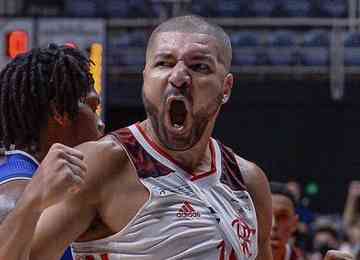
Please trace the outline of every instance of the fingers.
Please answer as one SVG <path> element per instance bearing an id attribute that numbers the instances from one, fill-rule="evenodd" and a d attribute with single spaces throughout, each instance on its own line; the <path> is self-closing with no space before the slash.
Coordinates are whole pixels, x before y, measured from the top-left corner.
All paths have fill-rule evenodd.
<path id="1" fill-rule="evenodd" d="M 329 250 L 326 255 L 324 259 L 325 260 L 354 260 L 355 258 L 350 254 L 336 250 Z"/>
<path id="2" fill-rule="evenodd" d="M 84 159 L 84 156 L 82 152 L 76 149 L 63 145 L 59 143 L 56 143 L 51 146 L 50 150 L 59 150 L 65 153 L 66 154 L 70 155 L 79 159 L 82 160 Z"/>
<path id="3" fill-rule="evenodd" d="M 70 147 L 66 147 L 65 151 L 66 153 L 67 154 L 68 154 L 74 157 L 80 159 L 78 160 L 83 160 L 84 158 L 84 157 L 83 153 L 75 149 Z"/>
<path id="4" fill-rule="evenodd" d="M 71 178 L 75 183 L 80 185 L 84 183 L 84 180 L 85 176 L 83 170 L 79 167 L 73 164 L 67 164 L 67 167 L 70 169 L 69 174 Z"/>
<path id="5" fill-rule="evenodd" d="M 57 173 L 62 175 L 66 183 L 67 189 L 71 192 L 77 192 L 84 183 L 85 174 L 87 170 L 86 164 L 83 162 L 84 156 L 81 152 L 73 148 L 57 143 L 51 146 L 49 153 L 54 154 L 53 160 L 50 161 L 51 164 L 60 164 Z"/>
<path id="6" fill-rule="evenodd" d="M 54 144 L 51 148 L 51 152 L 57 154 L 55 155 L 53 163 L 55 163 L 60 160 L 62 161 L 63 166 L 68 166 L 71 171 L 71 173 L 77 176 L 82 179 L 84 178 L 84 174 L 87 170 L 86 164 L 83 162 L 84 156 L 81 152 L 75 149 L 66 146 L 61 144 Z"/>
<path id="7" fill-rule="evenodd" d="M 360 195 L 360 182 L 358 181 L 352 181 L 350 184 L 349 191 L 349 195 L 352 196 L 356 196 Z"/>
<path id="8" fill-rule="evenodd" d="M 86 164 L 80 159 L 79 158 L 67 153 L 64 153 L 63 155 L 63 159 L 65 159 L 68 163 L 70 165 L 75 167 L 73 168 L 77 168 L 79 169 L 75 171 L 80 173 L 79 174 L 79 175 L 83 175 L 82 172 L 86 172 L 87 170 Z"/>

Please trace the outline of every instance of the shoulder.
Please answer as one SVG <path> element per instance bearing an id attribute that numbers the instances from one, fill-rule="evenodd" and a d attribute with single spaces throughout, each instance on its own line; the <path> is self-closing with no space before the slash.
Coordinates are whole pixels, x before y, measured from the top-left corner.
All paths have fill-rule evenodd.
<path id="1" fill-rule="evenodd" d="M 95 162 L 98 164 L 102 163 L 101 167 L 113 166 L 116 164 L 122 163 L 127 159 L 127 155 L 126 151 L 122 145 L 117 139 L 111 135 L 108 135 L 97 141 L 87 142 L 80 145 L 75 148 L 79 150 L 84 153 L 84 159 L 86 163 L 94 164 Z"/>
<path id="2" fill-rule="evenodd" d="M 272 222 L 272 215 L 271 196 L 268 178 L 259 166 L 236 155 L 236 160 L 242 173 L 244 182 L 247 189 L 254 203 L 256 211 L 258 223 L 259 233 L 259 241 L 262 242 L 269 240 Z"/>
<path id="3" fill-rule="evenodd" d="M 268 181 L 267 177 L 261 168 L 254 163 L 247 160 L 237 155 L 235 155 L 236 160 L 243 177 L 244 181 L 245 184 L 248 190 L 256 193 L 259 189 L 264 188 L 268 188 Z"/>
<path id="4" fill-rule="evenodd" d="M 87 194 L 87 193 L 96 194 L 102 193 L 103 191 L 108 189 L 108 187 L 116 177 L 117 180 L 127 178 L 127 175 L 125 170 L 129 165 L 129 159 L 125 149 L 112 135 L 108 135 L 97 141 L 87 142 L 75 147 L 84 154 L 84 161 L 87 167 L 85 179 L 85 186 L 82 193 Z"/>

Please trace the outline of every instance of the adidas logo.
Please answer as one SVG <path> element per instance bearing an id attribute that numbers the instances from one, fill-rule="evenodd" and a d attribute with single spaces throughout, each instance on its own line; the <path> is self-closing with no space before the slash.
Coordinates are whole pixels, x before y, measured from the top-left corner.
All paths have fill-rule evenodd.
<path id="1" fill-rule="evenodd" d="M 182 206 L 178 211 L 176 215 L 176 216 L 180 218 L 185 217 L 197 218 L 201 216 L 199 212 L 194 209 L 190 203 L 191 202 L 185 201 L 184 202 Z"/>

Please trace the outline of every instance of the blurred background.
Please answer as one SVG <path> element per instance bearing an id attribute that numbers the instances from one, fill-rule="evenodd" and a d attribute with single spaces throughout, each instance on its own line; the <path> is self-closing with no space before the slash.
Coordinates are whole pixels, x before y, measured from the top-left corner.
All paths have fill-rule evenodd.
<path id="1" fill-rule="evenodd" d="M 230 35 L 233 46 L 233 62 L 232 71 L 236 78 L 232 97 L 220 116 L 214 135 L 224 143 L 230 145 L 237 153 L 262 167 L 272 181 L 293 182 L 298 186 L 299 198 L 305 206 L 315 213 L 328 214 L 342 214 L 350 182 L 360 179 L 360 157 L 358 153 L 360 146 L 360 1 L 354 0 L 151 0 L 0 0 L 0 70 L 14 56 L 31 48 L 46 45 L 50 42 L 71 44 L 85 50 L 95 63 L 93 70 L 97 89 L 102 93 L 103 103 L 101 112 L 109 131 L 145 118 L 141 100 L 142 74 L 146 41 L 151 31 L 160 21 L 173 16 L 192 13 L 207 17 L 222 26 Z"/>

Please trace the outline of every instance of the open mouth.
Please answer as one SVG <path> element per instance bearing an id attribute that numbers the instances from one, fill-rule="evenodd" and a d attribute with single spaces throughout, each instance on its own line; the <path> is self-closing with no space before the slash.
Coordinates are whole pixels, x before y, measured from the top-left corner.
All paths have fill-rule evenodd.
<path id="1" fill-rule="evenodd" d="M 184 127 L 186 119 L 187 113 L 187 111 L 185 103 L 183 100 L 178 100 L 176 99 L 171 101 L 169 113 L 170 113 L 170 118 L 171 124 L 174 128 L 178 129 L 182 129 Z"/>

